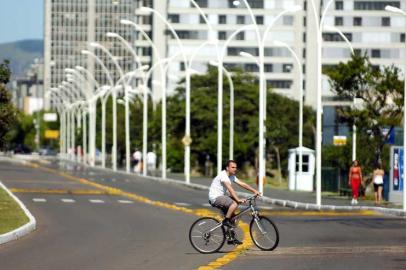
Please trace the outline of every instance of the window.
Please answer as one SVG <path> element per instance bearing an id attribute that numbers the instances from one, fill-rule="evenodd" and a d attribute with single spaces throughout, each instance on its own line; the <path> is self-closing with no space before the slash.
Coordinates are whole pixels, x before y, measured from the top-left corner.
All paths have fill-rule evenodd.
<path id="1" fill-rule="evenodd" d="M 184 62 L 180 62 L 180 71 L 185 71 L 185 66 Z"/>
<path id="2" fill-rule="evenodd" d="M 378 49 L 372 49 L 371 52 L 371 57 L 374 58 L 380 58 L 381 56 L 381 51 Z"/>
<path id="3" fill-rule="evenodd" d="M 362 18 L 360 17 L 354 17 L 353 20 L 353 26 L 362 26 Z"/>
<path id="4" fill-rule="evenodd" d="M 218 39 L 221 40 L 226 40 L 227 39 L 227 35 L 225 31 L 219 31 L 218 34 Z"/>
<path id="5" fill-rule="evenodd" d="M 236 40 L 244 40 L 245 38 L 245 33 L 243 32 L 239 32 L 236 36 Z"/>
<path id="6" fill-rule="evenodd" d="M 400 35 L 400 42 L 403 42 L 404 44 L 405 40 L 405 34 L 403 33 L 401 34 Z"/>
<path id="7" fill-rule="evenodd" d="M 290 73 L 292 71 L 293 67 L 293 65 L 291 64 L 283 64 L 282 69 L 284 74 L 285 73 Z"/>
<path id="8" fill-rule="evenodd" d="M 205 21 L 203 16 L 201 15 L 199 15 L 199 21 L 201 24 L 205 24 Z"/>
<path id="9" fill-rule="evenodd" d="M 178 23 L 180 22 L 180 18 L 179 14 L 168 14 L 168 20 L 172 23 Z"/>
<path id="10" fill-rule="evenodd" d="M 323 33 L 322 36 L 324 41 L 337 42 L 345 42 L 345 40 L 339 35 L 341 34 L 335 33 Z M 352 41 L 352 33 L 343 33 L 346 38 L 350 41 Z"/>
<path id="11" fill-rule="evenodd" d="M 292 81 L 290 80 L 267 80 L 267 85 L 273 88 L 282 89 L 289 89 L 291 87 Z"/>
<path id="12" fill-rule="evenodd" d="M 354 10 L 384 10 L 386 5 L 394 6 L 395 7 L 400 8 L 400 1 L 355 1 L 354 4 Z"/>
<path id="13" fill-rule="evenodd" d="M 289 26 L 293 25 L 293 16 L 289 15 L 285 16 L 283 16 L 283 25 L 285 25 Z"/>
<path id="14" fill-rule="evenodd" d="M 208 6 L 208 0 L 195 0 L 196 4 L 201 8 L 207 8 Z M 191 7 L 196 7 L 192 4 L 191 2 Z"/>
<path id="15" fill-rule="evenodd" d="M 309 172 L 309 155 L 305 154 L 302 154 L 302 172 Z M 296 157 L 296 171 L 299 171 L 299 154 L 297 154 Z"/>
<path id="16" fill-rule="evenodd" d="M 384 26 L 390 26 L 390 17 L 382 17 L 381 20 L 381 25 Z"/>
<path id="17" fill-rule="evenodd" d="M 307 25 L 307 21 L 306 17 L 303 17 L 303 26 L 306 26 Z"/>
<path id="18" fill-rule="evenodd" d="M 258 66 L 256 65 L 258 64 L 245 64 L 245 71 L 250 72 L 258 72 L 259 70 Z"/>
<path id="19" fill-rule="evenodd" d="M 265 64 L 264 67 L 265 72 L 267 72 L 272 73 L 273 71 L 273 65 L 271 64 Z"/>
<path id="20" fill-rule="evenodd" d="M 249 0 L 247 1 L 248 3 L 251 7 L 252 8 L 256 8 L 263 9 L 264 7 L 264 1 L 262 0 Z"/>
<path id="21" fill-rule="evenodd" d="M 336 1 L 335 4 L 335 9 L 338 10 L 343 10 L 343 1 Z"/>
<path id="22" fill-rule="evenodd" d="M 226 24 L 227 22 L 226 15 L 219 15 L 219 24 Z"/>
<path id="23" fill-rule="evenodd" d="M 237 17 L 237 24 L 245 24 L 245 16 L 239 15 Z"/>
<path id="24" fill-rule="evenodd" d="M 343 17 L 335 17 L 335 26 L 343 26 Z"/>
<path id="25" fill-rule="evenodd" d="M 262 16 L 255 16 L 256 22 L 257 24 L 262 25 L 264 24 L 264 17 Z"/>

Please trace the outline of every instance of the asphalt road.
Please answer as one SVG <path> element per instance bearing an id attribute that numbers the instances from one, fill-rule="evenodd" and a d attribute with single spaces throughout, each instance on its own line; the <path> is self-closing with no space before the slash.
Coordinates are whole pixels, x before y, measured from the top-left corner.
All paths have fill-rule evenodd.
<path id="1" fill-rule="evenodd" d="M 18 196 L 27 206 L 38 220 L 38 229 L 23 239 L 0 246 L 0 261 L 1 269 L 178 269 L 202 269 L 219 259 L 224 262 L 217 267 L 221 269 L 346 269 L 363 267 L 369 269 L 406 269 L 406 220 L 399 218 L 368 213 L 322 213 L 300 212 L 274 207 L 264 206 L 264 213 L 273 218 L 279 228 L 281 240 L 278 248 L 272 252 L 262 252 L 253 246 L 229 261 L 224 259 L 232 253 L 233 247 L 224 247 L 221 253 L 206 255 L 197 254 L 188 242 L 187 235 L 190 224 L 198 217 L 193 214 L 169 208 L 174 205 L 198 211 L 211 208 L 207 206 L 207 191 L 192 189 L 182 186 L 162 183 L 139 177 L 97 170 L 92 170 L 62 162 L 43 164 L 36 168 L 10 163 L 0 162 L 0 178 L 9 188 L 13 188 Z M 94 183 L 119 189 L 127 193 L 142 196 L 142 198 L 124 196 L 106 195 L 96 186 L 77 180 L 86 179 Z M 158 201 L 162 204 L 146 203 L 145 198 L 151 201 Z"/>

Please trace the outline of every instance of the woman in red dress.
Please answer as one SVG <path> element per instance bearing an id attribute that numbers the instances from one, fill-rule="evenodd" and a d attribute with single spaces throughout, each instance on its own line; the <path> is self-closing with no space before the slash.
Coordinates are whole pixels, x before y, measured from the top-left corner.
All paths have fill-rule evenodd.
<path id="1" fill-rule="evenodd" d="M 362 182 L 362 172 L 358 160 L 354 160 L 351 167 L 350 166 L 349 175 L 349 180 L 348 184 L 352 189 L 352 199 L 351 204 L 354 205 L 358 204 L 359 190 L 359 188 Z"/>

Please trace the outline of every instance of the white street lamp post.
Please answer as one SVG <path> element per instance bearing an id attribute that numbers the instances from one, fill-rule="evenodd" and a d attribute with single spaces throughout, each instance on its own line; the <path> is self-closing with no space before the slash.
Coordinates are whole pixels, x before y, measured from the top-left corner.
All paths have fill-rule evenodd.
<path id="1" fill-rule="evenodd" d="M 302 155 L 303 147 L 303 74 L 301 60 L 300 62 L 299 58 L 292 48 L 287 44 L 283 42 L 279 41 L 274 41 L 274 45 L 282 47 L 284 47 L 289 50 L 289 51 L 295 60 L 298 69 L 299 75 L 299 141 L 299 177 L 297 178 L 301 179 L 302 175 L 302 171 L 303 153 Z M 296 182 L 297 184 L 297 179 Z"/>
<path id="2" fill-rule="evenodd" d="M 117 96 L 114 90 L 112 95 L 113 99 L 113 109 L 112 107 L 113 113 L 113 134 L 112 157 L 112 164 L 113 170 L 117 170 L 116 164 L 117 158 L 117 106 L 116 102 Z M 102 161 L 102 168 L 105 168 L 105 159 L 106 155 L 105 146 L 106 145 L 105 138 L 105 114 L 107 98 L 102 104 Z M 81 53 L 89 56 L 95 59 L 96 61 L 102 68 L 105 73 L 111 88 L 115 86 L 109 71 L 100 58 L 90 51 L 86 50 L 82 50 Z"/>
<path id="3" fill-rule="evenodd" d="M 124 85 L 124 94 L 126 98 L 125 101 L 125 134 L 126 162 L 126 171 L 130 173 L 130 140 L 129 119 L 129 112 L 128 93 L 129 87 L 125 81 L 123 81 Z M 90 46 L 97 48 L 101 50 L 109 56 L 115 65 L 120 74 L 121 77 L 125 77 L 123 71 L 121 67 L 115 58 L 110 52 L 109 50 L 100 44 L 95 42 L 90 42 Z"/>
<path id="4" fill-rule="evenodd" d="M 317 37 L 316 48 L 317 52 L 316 56 L 317 70 L 316 75 L 317 87 L 316 96 L 317 94 L 316 111 L 316 204 L 321 207 L 321 161 L 322 139 L 322 86 L 321 82 L 322 70 L 322 61 L 321 63 L 322 55 L 322 28 L 326 13 L 333 0 L 328 1 L 320 19 L 314 0 L 310 0 L 314 18 L 316 23 L 315 28 Z"/>
<path id="5" fill-rule="evenodd" d="M 186 78 L 185 79 L 185 89 L 186 91 L 185 95 L 186 103 L 185 115 L 186 113 L 185 126 L 185 135 L 184 139 L 185 143 L 185 167 L 184 165 L 185 181 L 186 183 L 190 183 L 190 143 L 191 139 L 190 126 L 190 73 L 187 68 L 185 71 Z M 169 29 L 175 38 L 181 51 L 182 56 L 185 67 L 187 66 L 187 60 L 185 54 L 185 50 L 182 43 L 173 27 L 159 12 L 154 9 L 147 7 L 142 7 L 139 9 L 141 13 L 153 13 L 159 17 Z"/>
<path id="6" fill-rule="evenodd" d="M 406 191 L 405 180 L 406 172 L 405 174 L 406 164 L 406 59 L 404 62 L 404 104 L 403 113 L 404 111 L 403 120 L 403 178 L 403 210 L 406 211 Z M 405 19 L 405 23 L 406 21 L 406 12 L 398 8 L 391 6 L 387 6 L 386 5 L 385 10 L 393 13 L 403 15 Z M 405 31 L 405 38 L 406 36 L 406 30 Z M 406 29 L 406 26 L 405 27 L 404 29 Z"/>

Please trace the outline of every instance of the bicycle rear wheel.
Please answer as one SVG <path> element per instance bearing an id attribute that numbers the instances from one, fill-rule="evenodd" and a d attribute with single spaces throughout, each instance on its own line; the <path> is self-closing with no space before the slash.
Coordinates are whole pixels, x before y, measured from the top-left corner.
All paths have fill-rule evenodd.
<path id="1" fill-rule="evenodd" d="M 279 234 L 278 230 L 276 226 L 269 218 L 262 216 L 258 216 L 258 219 L 254 218 L 251 220 L 250 227 L 250 234 L 251 238 L 256 246 L 262 250 L 271 251 L 269 250 L 274 250 L 277 246 L 279 242 Z"/>
<path id="2" fill-rule="evenodd" d="M 221 225 L 216 228 L 216 227 L 220 222 L 214 218 L 208 217 L 204 217 L 195 221 L 190 228 L 189 233 L 189 239 L 191 244 L 198 252 L 203 253 L 212 253 L 218 251 L 223 245 L 225 241 L 224 229 Z"/>

